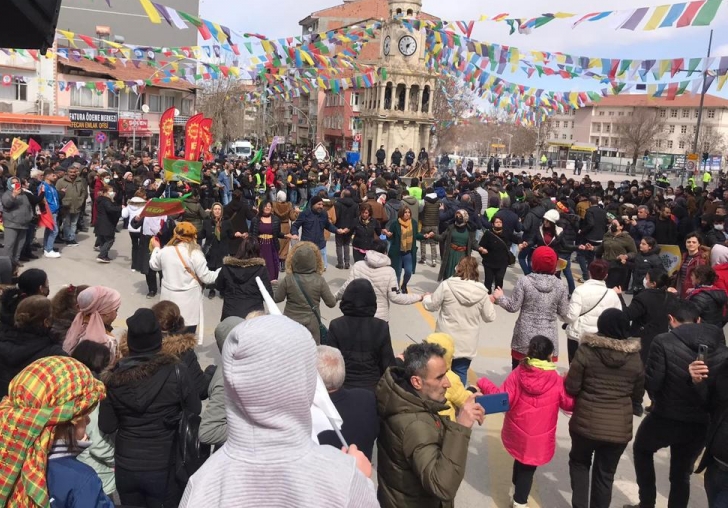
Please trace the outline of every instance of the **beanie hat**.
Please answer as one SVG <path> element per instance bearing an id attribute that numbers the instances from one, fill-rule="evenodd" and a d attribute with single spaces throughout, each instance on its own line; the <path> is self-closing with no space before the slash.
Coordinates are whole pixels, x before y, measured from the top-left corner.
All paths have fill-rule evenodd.
<path id="1" fill-rule="evenodd" d="M 610 308 L 604 311 L 598 318 L 597 324 L 598 334 L 615 339 L 627 339 L 630 335 L 630 321 L 626 313 L 619 309 Z"/>
<path id="2" fill-rule="evenodd" d="M 128 330 L 127 335 L 127 342 L 130 353 L 137 354 L 154 353 L 162 349 L 162 332 L 158 321 L 152 310 L 147 308 L 140 308 L 130 317 L 126 321 Z"/>
<path id="3" fill-rule="evenodd" d="M 319 203 L 323 202 L 323 200 L 322 198 L 318 196 L 314 196 L 310 201 L 310 206 L 312 207 Z"/>
<path id="4" fill-rule="evenodd" d="M 728 263 L 728 247 L 718 244 L 717 244 L 711 248 L 711 265 L 714 266 L 721 264 Z"/>
<path id="5" fill-rule="evenodd" d="M 560 215 L 558 211 L 554 209 L 551 209 L 546 212 L 543 217 L 545 221 L 546 220 L 555 224 L 559 219 Z"/>
<path id="6" fill-rule="evenodd" d="M 276 197 L 277 202 L 284 203 L 286 200 L 287 196 L 285 191 L 282 190 L 277 192 Z"/>
<path id="7" fill-rule="evenodd" d="M 23 271 L 18 278 L 17 286 L 21 293 L 27 296 L 37 294 L 38 289 L 45 284 L 48 279 L 46 272 L 40 269 L 34 268 Z"/>
<path id="8" fill-rule="evenodd" d="M 541 246 L 534 250 L 532 257 L 532 270 L 537 273 L 554 274 L 556 270 L 558 257 L 555 251 L 551 247 Z"/>

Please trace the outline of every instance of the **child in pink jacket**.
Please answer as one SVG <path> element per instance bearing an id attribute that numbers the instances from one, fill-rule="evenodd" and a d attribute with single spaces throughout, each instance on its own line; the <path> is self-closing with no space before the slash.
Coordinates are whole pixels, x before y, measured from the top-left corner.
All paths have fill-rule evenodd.
<path id="1" fill-rule="evenodd" d="M 565 392 L 562 378 L 557 372 L 552 360 L 554 348 L 551 340 L 543 336 L 535 336 L 530 340 L 528 355 L 499 388 L 486 378 L 481 378 L 477 384 L 484 395 L 507 392 L 511 408 L 506 414 L 502 432 L 502 440 L 505 448 L 514 459 L 512 482 L 515 487 L 513 502 L 513 508 L 526 508 L 536 468 L 549 462 L 554 455 L 556 443 L 555 436 L 559 409 L 569 412 L 573 411 L 574 399 Z"/>

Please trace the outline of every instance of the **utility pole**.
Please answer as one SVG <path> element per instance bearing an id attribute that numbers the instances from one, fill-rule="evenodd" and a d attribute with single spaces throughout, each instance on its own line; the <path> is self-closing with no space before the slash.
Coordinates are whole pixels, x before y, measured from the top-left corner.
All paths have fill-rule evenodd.
<path id="1" fill-rule="evenodd" d="M 698 145 L 703 113 L 704 101 L 707 90 L 705 85 L 706 83 L 707 71 L 706 67 L 703 71 L 703 75 L 702 88 L 698 114 L 697 124 L 693 146 L 693 153 L 698 153 Z M 711 28 L 708 47 L 707 54 L 707 58 L 709 59 L 711 55 L 712 44 L 713 36 L 713 31 Z M 707 59 L 706 61 L 706 66 L 707 68 Z"/>

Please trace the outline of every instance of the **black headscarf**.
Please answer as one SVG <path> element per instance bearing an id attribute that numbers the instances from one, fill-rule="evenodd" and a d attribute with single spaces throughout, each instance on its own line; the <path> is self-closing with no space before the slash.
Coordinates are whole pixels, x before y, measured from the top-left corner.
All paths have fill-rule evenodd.
<path id="1" fill-rule="evenodd" d="M 606 310 L 599 316 L 597 324 L 598 333 L 609 338 L 618 339 L 627 339 L 630 335 L 630 321 L 626 313 L 618 309 L 611 308 Z"/>

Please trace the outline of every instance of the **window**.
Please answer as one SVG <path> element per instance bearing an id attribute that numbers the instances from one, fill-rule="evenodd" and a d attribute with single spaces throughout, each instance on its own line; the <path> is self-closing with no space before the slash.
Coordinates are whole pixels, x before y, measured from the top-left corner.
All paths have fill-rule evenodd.
<path id="1" fill-rule="evenodd" d="M 562 134 L 562 139 L 565 140 L 566 140 L 566 134 Z"/>
<path id="2" fill-rule="evenodd" d="M 682 112 L 682 118 L 689 118 L 690 116 L 690 110 L 688 109 L 683 109 Z"/>
<path id="3" fill-rule="evenodd" d="M 571 128 L 573 129 L 575 127 L 575 123 L 573 120 L 571 123 Z"/>
<path id="4" fill-rule="evenodd" d="M 673 147 L 673 142 L 672 140 L 668 140 L 667 143 L 667 147 L 668 149 L 672 149 Z"/>
<path id="5" fill-rule="evenodd" d="M 662 146 L 662 140 L 657 140 L 656 142 L 656 146 L 657 148 L 661 148 Z"/>
<path id="6" fill-rule="evenodd" d="M 698 118 L 700 114 L 699 109 L 696 109 L 694 113 L 695 114 L 695 118 Z"/>
<path id="7" fill-rule="evenodd" d="M 571 137 L 568 139 L 573 140 L 573 134 L 569 136 Z"/>
<path id="8" fill-rule="evenodd" d="M 660 118 L 666 118 L 666 111 L 665 109 L 661 109 L 659 113 Z"/>
<path id="9" fill-rule="evenodd" d="M 601 124 L 597 123 L 598 124 L 594 124 L 594 132 L 601 132 Z"/>
<path id="10" fill-rule="evenodd" d="M 560 128 L 560 123 L 559 121 L 555 121 L 554 123 L 554 127 L 556 128 Z"/>
<path id="11" fill-rule="evenodd" d="M 110 90 L 108 91 L 107 100 L 108 108 L 111 109 L 118 109 L 120 101 L 119 96 L 121 92 L 115 93 Z"/>
<path id="12" fill-rule="evenodd" d="M 84 87 L 79 89 L 75 87 L 71 87 L 71 106 L 92 107 L 103 107 L 103 96 L 98 94 L 94 91 Z"/>
<path id="13" fill-rule="evenodd" d="M 714 109 L 710 109 L 709 111 L 708 109 L 707 116 L 709 118 L 715 118 L 715 111 Z"/>
<path id="14" fill-rule="evenodd" d="M 624 116 L 624 112 L 623 111 L 619 111 L 621 112 L 618 112 L 618 116 Z"/>
<path id="15" fill-rule="evenodd" d="M 605 115 L 604 111 L 599 111 L 598 115 L 600 116 L 604 116 Z"/>
<path id="16" fill-rule="evenodd" d="M 681 128 L 681 134 L 686 134 L 687 132 L 687 127 L 686 125 L 682 125 Z"/>
<path id="17" fill-rule="evenodd" d="M 693 126 L 692 131 L 692 132 L 694 135 L 697 131 L 697 126 Z"/>
<path id="18" fill-rule="evenodd" d="M 182 99 L 181 104 L 180 111 L 182 115 L 189 115 L 192 113 L 193 107 L 193 100 L 191 99 Z"/>
<path id="19" fill-rule="evenodd" d="M 628 115 L 629 117 L 633 116 L 633 112 L 631 110 L 629 113 L 628 111 Z"/>
<path id="20" fill-rule="evenodd" d="M 175 107 L 175 97 L 171 95 L 166 95 L 168 96 L 162 96 L 163 104 L 163 111 L 165 111 L 171 108 Z"/>
<path id="21" fill-rule="evenodd" d="M 608 114 L 608 116 L 615 116 L 615 112 L 614 111 L 610 111 Z"/>
<path id="22" fill-rule="evenodd" d="M 670 134 L 674 134 L 675 132 L 675 125 L 670 125 L 669 128 L 669 132 Z"/>
<path id="23" fill-rule="evenodd" d="M 142 106 L 144 103 L 144 94 L 137 94 L 132 91 L 121 96 L 121 109 L 128 111 L 140 111 Z"/>
<path id="24" fill-rule="evenodd" d="M 677 109 L 671 109 L 670 112 L 670 118 L 676 118 L 678 117 L 678 113 Z"/>
<path id="25" fill-rule="evenodd" d="M 151 94 L 147 96 L 147 104 L 151 112 L 162 112 L 162 99 L 160 95 L 151 95 Z"/>
<path id="26" fill-rule="evenodd" d="M 351 94 L 350 103 L 351 107 L 355 107 L 359 106 L 360 102 L 360 94 L 358 93 L 353 93 Z"/>
<path id="27" fill-rule="evenodd" d="M 9 86 L 4 86 L 0 87 L 0 99 L 15 101 L 27 101 L 28 97 L 27 84 L 24 77 L 15 77 L 12 84 Z M 71 89 L 75 91 L 75 88 Z"/>
<path id="28" fill-rule="evenodd" d="M 611 131 L 611 124 L 604 124 L 604 132 L 606 133 L 610 133 Z"/>
<path id="29" fill-rule="evenodd" d="M 686 149 L 685 148 L 685 142 L 683 141 L 679 141 L 678 146 L 680 150 Z M 659 144 L 659 141 L 658 142 Z"/>

